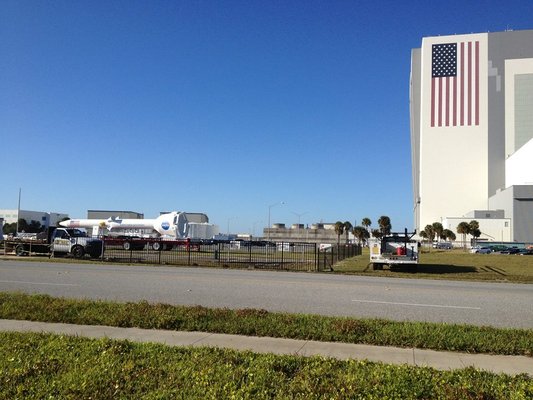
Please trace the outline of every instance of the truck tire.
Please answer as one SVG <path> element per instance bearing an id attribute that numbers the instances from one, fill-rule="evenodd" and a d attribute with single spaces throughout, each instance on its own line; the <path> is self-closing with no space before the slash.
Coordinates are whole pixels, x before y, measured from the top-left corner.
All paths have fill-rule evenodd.
<path id="1" fill-rule="evenodd" d="M 15 254 L 18 256 L 24 256 L 26 253 L 24 247 L 24 245 L 20 244 L 18 244 L 15 248 Z"/>
<path id="2" fill-rule="evenodd" d="M 123 249 L 129 251 L 131 248 L 131 243 L 127 241 L 126 240 L 123 244 Z"/>
<path id="3" fill-rule="evenodd" d="M 85 253 L 84 249 L 82 246 L 78 245 L 75 245 L 71 250 L 72 255 L 76 258 L 79 259 L 83 257 Z"/>
<path id="4" fill-rule="evenodd" d="M 153 250 L 158 251 L 161 249 L 161 243 L 157 242 L 153 242 L 155 243 L 152 243 L 152 246 Z"/>

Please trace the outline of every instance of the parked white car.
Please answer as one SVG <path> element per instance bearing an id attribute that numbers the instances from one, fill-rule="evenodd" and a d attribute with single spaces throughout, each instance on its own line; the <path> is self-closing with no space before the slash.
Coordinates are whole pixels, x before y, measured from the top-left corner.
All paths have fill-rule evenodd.
<path id="1" fill-rule="evenodd" d="M 490 248 L 488 247 L 487 247 L 476 246 L 471 248 L 470 253 L 479 254 L 489 254 L 492 252 Z"/>
<path id="2" fill-rule="evenodd" d="M 446 249 L 448 250 L 453 248 L 453 247 L 452 243 L 448 242 L 438 242 L 433 244 L 433 248 L 438 249 Z"/>

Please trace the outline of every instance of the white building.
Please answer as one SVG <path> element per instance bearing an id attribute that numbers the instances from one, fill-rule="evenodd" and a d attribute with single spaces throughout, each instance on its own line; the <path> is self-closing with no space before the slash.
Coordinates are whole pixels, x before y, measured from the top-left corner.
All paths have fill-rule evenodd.
<path id="1" fill-rule="evenodd" d="M 52 226 L 56 226 L 57 222 L 69 217 L 68 214 L 49 212 L 21 210 L 13 209 L 0 209 L 0 216 L 4 221 L 4 223 L 16 223 L 20 219 L 24 219 L 29 225 L 32 221 L 39 222 L 43 226 L 47 227 Z"/>
<path id="2" fill-rule="evenodd" d="M 414 211 L 415 228 L 420 231 L 429 223 L 468 219 L 469 214 L 482 216 L 485 210 L 503 210 L 503 216 L 497 224 L 493 218 L 471 218 L 479 221 L 482 232 L 485 227 L 509 223 L 509 240 L 533 242 L 533 30 L 526 30 L 423 38 L 421 48 L 411 50 L 410 106 Z M 494 240 L 501 240 L 502 231 Z"/>

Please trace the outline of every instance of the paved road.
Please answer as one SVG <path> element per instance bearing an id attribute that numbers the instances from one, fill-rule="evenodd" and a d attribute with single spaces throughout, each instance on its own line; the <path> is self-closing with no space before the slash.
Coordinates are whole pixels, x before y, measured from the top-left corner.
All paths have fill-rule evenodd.
<path id="1" fill-rule="evenodd" d="M 236 308 L 260 308 L 272 311 L 363 317 L 374 317 L 397 320 L 444 322 L 511 327 L 533 328 L 533 285 L 519 284 L 485 283 L 348 276 L 327 274 L 275 272 L 251 270 L 228 270 L 201 268 L 129 266 L 0 261 L 0 291 L 21 291 L 29 293 L 46 293 L 54 296 L 129 301 L 143 300 L 173 304 Z"/>

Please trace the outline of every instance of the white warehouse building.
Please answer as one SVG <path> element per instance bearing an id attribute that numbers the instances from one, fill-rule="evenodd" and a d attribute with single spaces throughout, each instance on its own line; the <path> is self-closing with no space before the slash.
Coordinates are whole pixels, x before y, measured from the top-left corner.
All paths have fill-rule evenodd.
<path id="1" fill-rule="evenodd" d="M 58 222 L 66 218 L 68 218 L 68 214 L 52 212 L 36 211 L 25 210 L 9 209 L 0 209 L 0 216 L 3 220 L 4 224 L 9 223 L 16 223 L 20 219 L 24 219 L 29 225 L 32 221 L 39 222 L 43 227 L 56 226 Z"/>
<path id="2" fill-rule="evenodd" d="M 525 30 L 422 38 L 422 47 L 411 52 L 410 100 L 411 147 L 412 151 L 414 227 L 419 231 L 429 224 L 439 221 L 455 232 L 457 224 L 462 221 L 478 220 L 484 240 L 533 242 L 533 30 Z"/>

